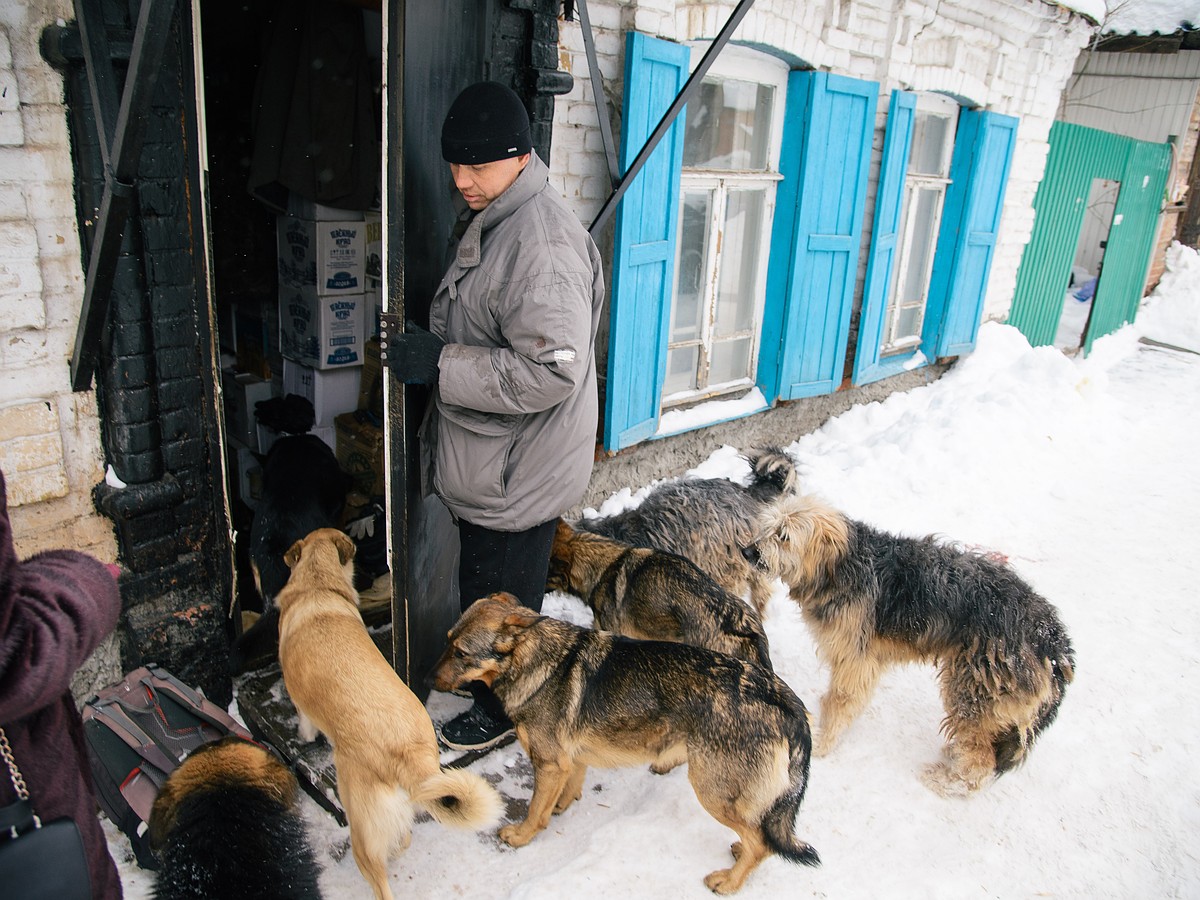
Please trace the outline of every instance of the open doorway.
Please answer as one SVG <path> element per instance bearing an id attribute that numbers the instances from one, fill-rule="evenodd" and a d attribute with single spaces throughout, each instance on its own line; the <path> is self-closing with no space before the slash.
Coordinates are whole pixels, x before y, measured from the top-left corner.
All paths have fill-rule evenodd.
<path id="1" fill-rule="evenodd" d="M 251 572 L 250 536 L 262 496 L 264 464 L 275 442 L 301 434 L 317 436 L 350 480 L 337 525 L 353 529 L 359 542 L 358 573 L 367 611 L 390 621 L 383 501 L 383 416 L 377 355 L 371 356 L 380 303 L 380 184 L 382 20 L 378 5 L 307 0 L 286 4 L 248 4 L 226 0 L 199 3 L 203 100 L 199 123 L 207 160 L 212 309 L 216 327 L 224 411 L 227 493 L 235 539 L 236 607 L 231 640 L 263 609 L 262 593 Z"/>
<path id="2" fill-rule="evenodd" d="M 1114 221 L 1114 213 L 1120 189 L 1120 182 L 1111 179 L 1095 178 L 1090 187 L 1067 290 L 1064 296 L 1054 346 L 1068 353 L 1075 353 L 1083 346 L 1102 272 L 1104 255 Z"/>
<path id="3" fill-rule="evenodd" d="M 356 543 L 355 571 L 362 615 L 384 657 L 392 661 L 391 577 L 386 540 L 383 404 L 377 338 L 382 292 L 381 178 L 383 26 L 379 3 L 366 0 L 249 4 L 227 0 L 206 0 L 195 7 L 200 13 L 201 79 L 200 136 L 207 164 L 207 222 L 211 303 L 219 360 L 229 514 L 234 533 L 236 588 L 230 636 L 239 710 L 251 730 L 281 752 L 315 800 L 341 820 L 329 747 L 298 738 L 295 711 L 281 687 L 275 620 L 268 616 L 254 627 L 290 574 L 281 556 L 292 542 L 317 526 L 339 527 Z"/>

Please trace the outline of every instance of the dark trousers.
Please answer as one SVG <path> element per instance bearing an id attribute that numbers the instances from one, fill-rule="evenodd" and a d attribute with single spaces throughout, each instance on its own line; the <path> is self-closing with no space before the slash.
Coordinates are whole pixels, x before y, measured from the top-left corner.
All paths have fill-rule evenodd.
<path id="1" fill-rule="evenodd" d="M 522 605 L 540 612 L 546 584 L 549 561 L 557 518 L 520 532 L 496 531 L 460 520 L 458 524 L 460 543 L 459 579 L 461 609 L 465 611 L 476 600 L 495 592 L 505 591 L 515 595 Z M 474 682 L 469 686 L 476 703 L 494 718 L 503 721 L 508 720 L 502 706 L 491 690 L 480 682 Z"/>

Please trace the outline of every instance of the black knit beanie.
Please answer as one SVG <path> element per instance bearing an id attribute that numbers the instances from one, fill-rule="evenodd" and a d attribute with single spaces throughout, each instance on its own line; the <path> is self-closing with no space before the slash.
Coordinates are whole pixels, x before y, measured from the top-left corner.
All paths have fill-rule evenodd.
<path id="1" fill-rule="evenodd" d="M 516 93 L 499 82 L 478 82 L 465 88 L 452 103 L 444 121 L 441 134 L 442 154 L 446 161 L 453 164 L 475 165 L 518 156 L 531 151 L 530 125 L 527 111 Z"/>

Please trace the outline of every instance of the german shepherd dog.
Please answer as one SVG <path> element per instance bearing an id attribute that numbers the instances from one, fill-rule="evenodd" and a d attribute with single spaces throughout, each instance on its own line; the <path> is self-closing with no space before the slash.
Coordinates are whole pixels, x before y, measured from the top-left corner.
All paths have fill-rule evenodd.
<path id="1" fill-rule="evenodd" d="M 321 896 L 318 884 L 319 871 L 298 810 L 299 787 L 296 778 L 267 748 L 232 735 L 199 747 L 172 772 L 154 800 L 149 823 L 151 844 L 162 861 L 153 885 L 155 900 L 211 900 L 215 898 L 255 897 L 264 900 L 318 900 Z"/>
<path id="2" fill-rule="evenodd" d="M 534 765 L 534 789 L 525 821 L 504 825 L 498 836 L 512 847 L 524 846 L 548 825 L 550 814 L 563 812 L 580 797 L 587 766 L 621 767 L 650 763 L 657 772 L 687 761 L 689 780 L 701 805 L 718 821 L 734 830 L 740 839 L 731 846 L 735 865 L 709 873 L 704 883 L 717 894 L 737 892 L 751 871 L 772 852 L 798 864 L 819 865 L 817 851 L 793 835 L 794 821 L 807 787 L 811 740 L 805 706 L 787 685 L 769 670 L 708 649 L 672 642 L 635 640 L 546 617 L 520 605 L 512 594 L 496 593 L 473 603 L 449 632 L 449 645 L 429 675 L 436 689 L 446 691 L 478 679 L 490 686 L 515 724 L 517 737 Z"/>
<path id="3" fill-rule="evenodd" d="M 647 548 L 636 548 L 613 539 L 577 530 L 559 519 L 551 551 L 547 589 L 565 591 L 581 597 L 594 610 L 597 628 L 634 638 L 676 641 L 715 650 L 771 669 L 767 638 L 758 612 L 724 589 L 692 562 L 682 556 Z"/>
<path id="4" fill-rule="evenodd" d="M 299 735 L 311 742 L 320 730 L 332 746 L 338 793 L 349 824 L 351 848 L 358 867 L 379 900 L 392 900 L 387 873 L 387 860 L 410 845 L 414 806 L 423 809 L 441 824 L 473 829 L 492 827 L 500 818 L 503 803 L 495 789 L 477 774 L 461 769 L 441 769 L 433 724 L 424 706 L 395 672 L 367 632 L 357 606 L 358 595 L 353 586 L 354 542 L 339 529 L 319 529 L 296 543 L 284 555 L 292 574 L 277 598 L 280 611 L 280 659 L 285 687 L 299 714 Z"/>
<path id="5" fill-rule="evenodd" d="M 292 544 L 318 528 L 340 526 L 347 495 L 354 480 L 341 469 L 333 452 L 324 441 L 312 434 L 281 436 L 271 447 L 263 463 L 262 494 L 251 523 L 249 552 L 255 585 L 263 604 L 262 616 L 235 640 L 229 663 L 234 674 L 273 663 L 277 659 L 278 611 L 273 600 L 288 581 L 289 571 L 283 557 Z"/>
<path id="6" fill-rule="evenodd" d="M 812 497 L 794 497 L 763 514 L 759 539 L 744 550 L 749 561 L 786 582 L 831 672 L 829 687 L 823 698 L 815 754 L 824 755 L 868 702 L 884 668 L 898 663 L 933 662 L 937 667 L 945 715 L 941 728 L 947 740 L 944 759 L 926 770 L 924 782 L 940 794 L 964 794 L 1022 763 L 1037 736 L 1053 722 L 1075 667 L 1074 649 L 1055 608 L 994 556 L 965 550 L 930 537 L 919 539 L 888 534 L 849 518 Z"/>
<path id="7" fill-rule="evenodd" d="M 726 478 L 684 479 L 657 485 L 637 507 L 603 518 L 576 521 L 575 528 L 625 542 L 633 546 L 654 548 L 689 558 L 729 592 L 740 598 L 749 595 L 752 604 L 761 615 L 771 594 L 771 580 L 744 559 L 739 551 L 753 539 L 759 513 L 782 497 L 793 494 L 798 483 L 793 460 L 779 448 L 764 448 L 744 454 L 752 469 L 748 488 Z"/>

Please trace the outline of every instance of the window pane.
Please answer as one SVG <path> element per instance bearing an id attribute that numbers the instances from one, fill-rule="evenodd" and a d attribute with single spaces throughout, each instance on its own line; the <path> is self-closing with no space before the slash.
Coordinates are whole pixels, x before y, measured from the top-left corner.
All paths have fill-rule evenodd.
<path id="1" fill-rule="evenodd" d="M 719 81 L 705 79 L 687 107 L 683 167 L 690 168 L 741 170 L 766 170 L 774 89 L 770 86 L 751 82 L 732 80 Z"/>
<path id="2" fill-rule="evenodd" d="M 918 110 L 914 127 L 914 134 L 908 170 L 909 174 L 920 174 L 947 177 L 945 145 L 949 135 L 950 122 L 947 118 Z"/>
<path id="3" fill-rule="evenodd" d="M 708 381 L 709 385 L 717 385 L 726 382 L 747 378 L 749 374 L 750 350 L 751 342 L 749 338 L 739 338 L 715 343 L 713 348 Z"/>
<path id="4" fill-rule="evenodd" d="M 899 310 L 896 326 L 895 340 L 899 342 L 909 338 L 918 336 L 921 323 L 920 319 L 921 307 L 917 306 L 911 306 Z"/>
<path id="5" fill-rule="evenodd" d="M 664 387 L 664 395 L 669 395 L 683 391 L 695 390 L 697 386 L 696 373 L 699 347 L 695 346 L 670 349 L 668 353 L 667 369 Z"/>
<path id="6" fill-rule="evenodd" d="M 701 336 L 707 276 L 710 267 L 707 256 L 712 198 L 711 191 L 689 191 L 684 193 L 683 198 L 679 236 L 679 260 L 672 316 L 671 341 L 698 340 Z"/>
<path id="7" fill-rule="evenodd" d="M 755 305 L 755 290 L 761 245 L 764 190 L 734 190 L 728 194 L 724 227 L 721 240 L 720 272 L 715 332 L 718 337 L 749 329 L 753 325 Z"/>
<path id="8" fill-rule="evenodd" d="M 910 234 L 911 238 L 907 250 L 907 267 L 904 284 L 900 293 L 901 303 L 924 302 L 927 290 L 929 271 L 936 237 L 938 205 L 941 191 L 935 188 L 922 188 L 917 190 L 912 198 L 914 205 L 912 213 L 913 219 Z"/>

